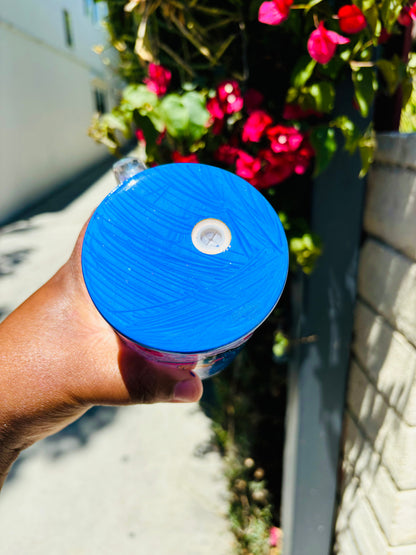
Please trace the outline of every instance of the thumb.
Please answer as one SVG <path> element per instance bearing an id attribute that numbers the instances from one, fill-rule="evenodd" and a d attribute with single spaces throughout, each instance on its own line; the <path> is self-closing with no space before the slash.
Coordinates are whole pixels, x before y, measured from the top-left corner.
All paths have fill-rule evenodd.
<path id="1" fill-rule="evenodd" d="M 119 353 L 119 368 L 128 396 L 127 402 L 138 403 L 181 402 L 196 402 L 201 398 L 203 389 L 201 380 L 191 369 L 172 365 L 165 365 L 144 360 L 140 355 L 128 346 L 124 346 Z"/>
<path id="2" fill-rule="evenodd" d="M 174 385 L 173 394 L 171 401 L 174 402 L 193 402 L 197 401 L 201 398 L 203 389 L 201 381 L 191 370 L 190 372 L 191 378 L 189 378 L 179 381 Z"/>

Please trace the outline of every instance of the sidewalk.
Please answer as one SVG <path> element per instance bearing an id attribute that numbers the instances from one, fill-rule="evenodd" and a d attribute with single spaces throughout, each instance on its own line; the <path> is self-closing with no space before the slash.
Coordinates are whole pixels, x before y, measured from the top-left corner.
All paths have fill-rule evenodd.
<path id="1" fill-rule="evenodd" d="M 123 408 L 103 407 L 92 409 L 80 420 L 58 434 L 41 442 L 24 452 L 14 466 L 0 496 L 0 553 L 11 555 L 231 555 L 233 540 L 226 517 L 227 505 L 227 490 L 220 455 L 209 448 L 210 422 L 198 405 L 177 405 L 161 404 Z M 61 212 L 42 213 L 27 220 L 12 224 L 0 230 L 0 320 L 4 317 L 52 275 L 68 257 L 81 227 L 97 204 L 116 185 L 112 173 L 108 172 Z"/>

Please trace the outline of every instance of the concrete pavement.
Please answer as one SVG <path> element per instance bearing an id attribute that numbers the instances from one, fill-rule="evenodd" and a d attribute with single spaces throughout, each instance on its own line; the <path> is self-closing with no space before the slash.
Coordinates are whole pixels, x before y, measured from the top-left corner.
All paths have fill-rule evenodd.
<path id="1" fill-rule="evenodd" d="M 83 418 L 58 434 L 35 445 L 23 453 L 13 468 L 0 496 L 0 554 L 15 555 L 134 555 L 228 555 L 232 553 L 233 538 L 227 523 L 227 490 L 222 459 L 209 446 L 211 434 L 209 419 L 197 405 L 161 405 L 122 408 L 100 407 L 91 410 Z M 0 230 L 0 317 L 4 317 L 51 276 L 68 257 L 81 227 L 96 205 L 116 185 L 112 173 L 108 172 L 60 212 L 41 213 L 27 220 L 19 221 Z"/>

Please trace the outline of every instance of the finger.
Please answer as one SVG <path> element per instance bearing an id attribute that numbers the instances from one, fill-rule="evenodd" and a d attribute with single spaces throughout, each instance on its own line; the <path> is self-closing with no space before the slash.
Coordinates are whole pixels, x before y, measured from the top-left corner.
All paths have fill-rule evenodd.
<path id="1" fill-rule="evenodd" d="M 119 354 L 119 365 L 120 373 L 130 400 L 135 403 L 180 402 L 194 402 L 199 400 L 202 394 L 202 383 L 198 376 L 189 369 L 176 366 L 151 363 L 145 360 L 128 346 L 121 344 Z"/>

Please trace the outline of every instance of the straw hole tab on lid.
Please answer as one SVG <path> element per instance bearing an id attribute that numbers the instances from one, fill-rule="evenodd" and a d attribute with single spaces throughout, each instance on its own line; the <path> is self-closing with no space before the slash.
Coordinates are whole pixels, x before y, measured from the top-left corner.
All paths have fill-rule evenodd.
<path id="1" fill-rule="evenodd" d="M 231 240 L 231 234 L 230 230 L 226 224 L 220 220 L 212 218 L 207 218 L 197 223 L 192 230 L 192 242 L 196 249 L 205 254 L 218 254 L 225 251 L 230 246 Z"/>

